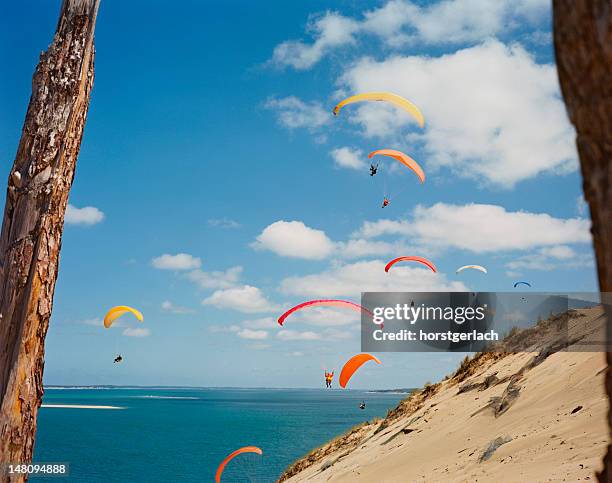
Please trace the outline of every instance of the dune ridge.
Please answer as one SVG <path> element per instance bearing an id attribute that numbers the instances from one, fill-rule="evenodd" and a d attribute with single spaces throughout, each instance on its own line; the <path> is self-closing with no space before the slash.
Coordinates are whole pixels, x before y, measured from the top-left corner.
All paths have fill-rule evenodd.
<path id="1" fill-rule="evenodd" d="M 465 359 L 455 373 L 441 381 L 414 392 L 392 409 L 384 419 L 364 423 L 318 448 L 289 466 L 279 478 L 279 482 L 321 481 L 346 482 L 468 481 L 493 481 L 502 482 L 595 480 L 595 473 L 601 469 L 609 436 L 607 421 L 608 402 L 604 385 L 606 362 L 604 352 L 593 352 L 593 347 L 605 339 L 605 318 L 601 307 L 568 311 L 539 322 L 533 328 L 513 331 L 492 352 L 480 353 Z"/>

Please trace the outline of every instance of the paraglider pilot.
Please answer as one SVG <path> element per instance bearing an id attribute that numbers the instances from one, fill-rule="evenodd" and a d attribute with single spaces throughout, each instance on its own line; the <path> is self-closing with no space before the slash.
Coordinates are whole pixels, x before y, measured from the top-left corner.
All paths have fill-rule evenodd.
<path id="1" fill-rule="evenodd" d="M 362 401 L 359 406 L 360 409 L 363 410 L 365 409 L 366 405 L 365 401 Z"/>
<path id="2" fill-rule="evenodd" d="M 114 359 L 114 363 L 120 363 L 123 359 L 121 355 L 116 355 L 118 356 Z"/>
<path id="3" fill-rule="evenodd" d="M 384 197 L 383 204 L 382 203 L 382 208 L 383 208 L 389 205 L 390 201 L 387 197 Z"/>
<path id="4" fill-rule="evenodd" d="M 324 375 L 325 373 L 325 381 L 327 389 L 332 387 L 332 382 L 334 374 L 334 373 L 333 369 L 332 372 L 328 373 L 325 369 Z"/>
<path id="5" fill-rule="evenodd" d="M 370 169 L 370 176 L 372 177 L 376 175 L 377 174 L 378 164 L 377 165 L 371 164 Z"/>

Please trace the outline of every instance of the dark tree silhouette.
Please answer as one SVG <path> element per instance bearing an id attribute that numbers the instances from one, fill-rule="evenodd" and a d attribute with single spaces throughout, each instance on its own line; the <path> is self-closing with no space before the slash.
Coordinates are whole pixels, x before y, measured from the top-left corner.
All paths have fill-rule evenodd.
<path id="1" fill-rule="evenodd" d="M 597 262 L 597 271 L 601 292 L 612 292 L 612 0 L 553 0 L 554 36 L 557 66 L 561 88 L 570 119 L 575 127 L 577 135 L 576 140 L 582 172 L 584 194 L 591 212 L 593 241 Z M 599 476 L 600 481 L 612 481 L 612 448 L 608 446 L 604 469 Z M 607 352 L 608 369 L 606 377 L 606 388 L 610 402 L 612 400 L 612 353 Z M 606 303 L 608 345 L 612 340 L 612 308 Z M 609 424 L 612 428 L 612 408 L 608 415 Z"/>

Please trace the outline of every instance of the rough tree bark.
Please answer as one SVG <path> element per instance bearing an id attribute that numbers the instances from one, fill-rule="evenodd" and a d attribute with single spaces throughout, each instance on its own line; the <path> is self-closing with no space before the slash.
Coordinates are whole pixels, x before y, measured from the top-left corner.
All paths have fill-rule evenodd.
<path id="1" fill-rule="evenodd" d="M 42 379 L 44 362 L 44 343 L 51 313 L 65 213 L 88 109 L 94 74 L 94 30 L 99 0 L 63 0 L 54 38 L 47 51 L 42 53 L 33 77 L 32 92 L 14 164 L 10 172 L 0 243 L 0 463 L 18 463 L 31 461 L 36 429 L 36 417 L 43 393 Z M 0 480 L 19 481 L 4 475 Z"/>
<path id="2" fill-rule="evenodd" d="M 612 0 L 553 0 L 554 36 L 557 66 L 562 91 L 570 119 L 576 128 L 577 136 L 576 140 L 581 166 L 585 198 L 589 205 L 592 221 L 592 231 L 600 289 L 603 292 L 612 292 Z M 612 482 L 612 448 L 609 444 L 602 473 L 598 475 L 600 481 Z M 612 402 L 612 353 L 607 352 L 608 367 L 606 381 L 607 396 Z M 612 340 L 612 311 L 607 304 L 608 330 L 608 345 Z M 612 427 L 612 408 L 608 414 L 609 427 Z"/>

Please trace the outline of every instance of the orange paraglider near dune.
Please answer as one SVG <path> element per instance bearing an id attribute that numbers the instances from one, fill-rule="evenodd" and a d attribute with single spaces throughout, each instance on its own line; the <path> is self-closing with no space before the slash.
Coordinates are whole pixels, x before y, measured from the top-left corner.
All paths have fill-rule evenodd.
<path id="1" fill-rule="evenodd" d="M 224 470 L 226 465 L 234 458 L 239 455 L 245 453 L 255 453 L 261 455 L 264 453 L 260 448 L 253 446 L 247 446 L 236 450 L 227 456 L 221 463 L 217 469 L 215 477 L 215 482 L 220 483 L 222 474 Z"/>
<path id="2" fill-rule="evenodd" d="M 371 360 L 375 361 L 377 364 L 381 364 L 381 361 L 373 355 L 366 353 L 362 353 L 354 356 L 346 362 L 342 369 L 339 379 L 339 383 L 342 388 L 345 388 L 347 384 L 355 372 L 365 363 Z"/>

